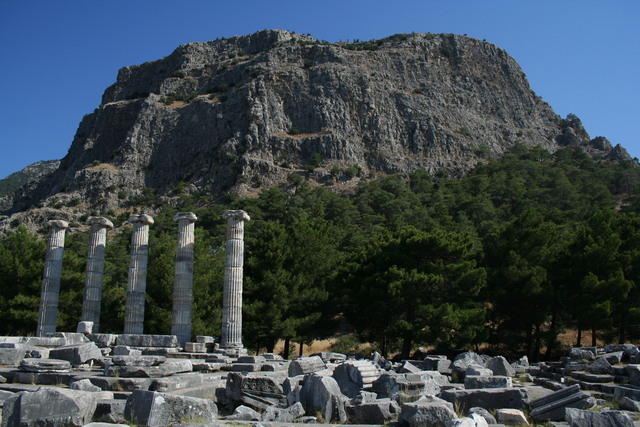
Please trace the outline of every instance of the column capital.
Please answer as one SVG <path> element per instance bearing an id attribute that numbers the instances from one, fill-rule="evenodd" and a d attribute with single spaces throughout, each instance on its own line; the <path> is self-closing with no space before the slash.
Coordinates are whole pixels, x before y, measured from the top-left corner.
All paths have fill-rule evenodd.
<path id="1" fill-rule="evenodd" d="M 49 223 L 48 224 L 51 228 L 66 229 L 69 227 L 69 223 L 67 221 L 61 220 L 51 220 L 47 222 Z"/>
<path id="2" fill-rule="evenodd" d="M 194 213 L 190 212 L 182 212 L 176 214 L 173 219 L 174 222 L 184 221 L 188 221 L 192 223 L 197 221 L 198 219 L 196 215 Z"/>
<path id="3" fill-rule="evenodd" d="M 133 224 L 134 223 L 141 223 L 149 225 L 154 224 L 154 220 L 153 219 L 150 215 L 146 214 L 134 214 L 129 217 L 128 222 Z"/>
<path id="4" fill-rule="evenodd" d="M 241 221 L 249 221 L 250 217 L 246 211 L 242 210 L 225 210 L 222 215 L 225 219 L 229 220 L 231 219 Z"/>
<path id="5" fill-rule="evenodd" d="M 113 228 L 113 224 L 111 221 L 104 217 L 89 217 L 86 223 L 92 226 L 99 226 L 102 228 L 107 228 L 111 229 Z"/>

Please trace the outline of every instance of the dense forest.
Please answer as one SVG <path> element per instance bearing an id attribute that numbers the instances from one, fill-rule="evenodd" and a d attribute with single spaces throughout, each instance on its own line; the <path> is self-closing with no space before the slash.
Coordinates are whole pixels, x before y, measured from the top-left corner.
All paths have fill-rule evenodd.
<path id="1" fill-rule="evenodd" d="M 288 344 L 341 335 L 370 345 L 383 353 L 407 356 L 419 346 L 441 351 L 480 347 L 509 354 L 528 354 L 530 358 L 553 357 L 562 348 L 558 336 L 567 329 L 578 330 L 577 344 L 588 345 L 597 338 L 611 343 L 640 337 L 640 168 L 633 162 L 614 163 L 592 158 L 577 149 L 563 149 L 554 153 L 517 146 L 504 157 L 479 166 L 461 180 L 435 176 L 419 171 L 409 175 L 384 177 L 361 183 L 351 195 L 338 194 L 324 187 L 312 186 L 295 174 L 286 187 L 262 191 L 258 197 L 211 202 L 206 195 L 181 193 L 170 205 L 148 192 L 141 202 L 160 212 L 151 228 L 145 332 L 166 334 L 170 331 L 176 231 L 173 215 L 183 210 L 197 213 L 194 290 L 194 335 L 219 335 L 221 315 L 225 224 L 220 214 L 226 209 L 245 209 L 252 217 L 245 232 L 244 342 L 251 350 L 271 350 L 280 338 Z M 0 335 L 35 333 L 45 246 L 39 237 L 19 227 L 0 241 Z M 107 248 L 101 325 L 104 332 L 122 332 L 129 256 L 130 233 L 127 228 L 110 233 Z M 87 244 L 85 231 L 67 234 L 58 323 L 58 330 L 74 330 L 81 312 Z M 118 225 L 126 221 L 128 212 L 112 219 Z"/>

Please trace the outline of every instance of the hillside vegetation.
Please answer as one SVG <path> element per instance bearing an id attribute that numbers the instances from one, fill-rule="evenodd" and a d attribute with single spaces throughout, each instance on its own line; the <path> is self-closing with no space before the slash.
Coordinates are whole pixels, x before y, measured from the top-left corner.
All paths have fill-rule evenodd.
<path id="1" fill-rule="evenodd" d="M 170 333 L 176 230 L 172 217 L 178 211 L 194 211 L 199 217 L 196 229 L 194 301 L 194 334 L 219 335 L 224 261 L 224 222 L 220 213 L 226 209 L 245 209 L 253 218 L 246 225 L 244 340 L 250 349 L 272 349 L 278 339 L 301 343 L 350 331 L 385 354 L 399 352 L 406 356 L 418 346 L 431 346 L 439 351 L 488 345 L 496 349 L 525 353 L 535 359 L 559 351 L 558 335 L 567 328 L 592 332 L 609 342 L 640 338 L 640 239 L 639 169 L 633 161 L 615 163 L 595 160 L 576 149 L 564 148 L 552 154 L 542 149 L 517 146 L 502 158 L 477 167 L 461 179 L 434 177 L 422 171 L 385 177 L 361 184 L 352 195 L 343 195 L 295 178 L 286 185 L 261 192 L 257 198 L 234 199 L 214 204 L 206 194 L 182 194 L 171 207 L 164 205 L 150 190 L 140 202 L 161 212 L 151 228 L 145 333 Z M 0 334 L 30 334 L 35 331 L 45 244 L 36 235 L 18 227 L 0 242 Z M 107 248 L 102 327 L 105 332 L 121 332 L 123 328 L 130 232 L 111 233 Z M 67 234 L 58 330 L 74 330 L 80 315 L 87 244 L 86 232 Z M 113 222 L 123 223 L 129 213 L 124 213 Z"/>

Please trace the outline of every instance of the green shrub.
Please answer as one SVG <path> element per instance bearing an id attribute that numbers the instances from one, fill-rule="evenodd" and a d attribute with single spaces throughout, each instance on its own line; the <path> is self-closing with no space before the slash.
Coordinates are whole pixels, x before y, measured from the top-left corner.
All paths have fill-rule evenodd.
<path id="1" fill-rule="evenodd" d="M 170 77 L 178 78 L 182 78 L 186 77 L 186 74 L 184 72 L 180 70 L 175 70 L 177 71 L 173 71 L 170 75 Z"/>

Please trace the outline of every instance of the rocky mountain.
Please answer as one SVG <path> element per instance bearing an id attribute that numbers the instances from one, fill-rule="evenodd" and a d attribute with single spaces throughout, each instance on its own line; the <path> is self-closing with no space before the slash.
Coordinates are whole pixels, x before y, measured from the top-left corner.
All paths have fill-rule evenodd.
<path id="1" fill-rule="evenodd" d="M 517 143 L 540 146 L 552 151 L 565 144 L 580 147 L 597 155 L 619 160 L 629 156 L 620 146 L 614 148 L 604 137 L 591 140 L 575 115 L 562 119 L 531 89 L 521 68 L 504 50 L 488 42 L 452 34 L 404 34 L 373 41 L 329 43 L 286 31 L 269 30 L 239 37 L 182 45 L 166 58 L 120 69 L 116 82 L 104 92 L 100 106 L 82 119 L 70 148 L 57 170 L 42 180 L 36 188 L 21 188 L 5 213 L 15 214 L 38 205 L 40 211 L 31 211 L 30 216 L 70 215 L 91 210 L 102 213 L 112 212 L 149 187 L 159 194 L 170 194 L 178 185 L 217 196 L 229 191 L 248 196 L 262 188 L 286 182 L 291 175 L 303 175 L 314 182 L 347 184 L 363 177 L 425 169 L 431 173 L 459 176 L 481 161 L 498 156 Z"/>
<path id="2" fill-rule="evenodd" d="M 38 183 L 45 177 L 57 169 L 60 163 L 60 160 L 49 160 L 36 162 L 29 165 L 17 172 L 11 174 L 5 178 L 0 180 L 0 211 L 7 210 L 12 206 L 14 193 L 24 187 L 26 191 L 33 190 Z"/>

